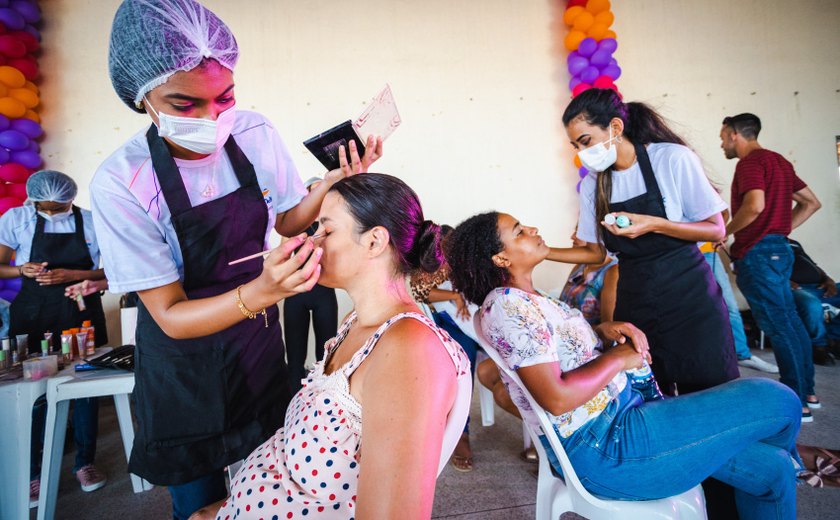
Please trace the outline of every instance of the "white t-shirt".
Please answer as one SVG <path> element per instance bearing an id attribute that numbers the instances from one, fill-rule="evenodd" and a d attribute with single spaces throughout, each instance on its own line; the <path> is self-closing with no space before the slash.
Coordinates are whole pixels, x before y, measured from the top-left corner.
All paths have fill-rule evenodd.
<path id="1" fill-rule="evenodd" d="M 35 232 L 37 220 L 37 212 L 34 206 L 29 205 L 10 209 L 0 217 L 0 243 L 15 251 L 15 265 L 22 265 L 30 260 L 32 240 Z M 80 209 L 83 221 L 85 239 L 93 264 L 92 269 L 98 268 L 100 260 L 100 252 L 94 228 L 94 224 L 91 211 L 84 209 Z M 63 219 L 55 222 L 46 221 L 44 227 L 44 233 L 74 233 L 76 229 L 74 216 L 72 214 Z"/>
<path id="2" fill-rule="evenodd" d="M 653 143 L 647 146 L 647 151 L 654 174 L 664 201 L 666 215 L 669 220 L 677 222 L 698 222 L 724 210 L 728 207 L 706 177 L 699 157 L 687 147 L 671 143 Z M 597 173 L 591 172 L 581 181 L 580 194 L 580 209 L 577 236 L 586 242 L 595 243 L 601 242 L 598 230 L 601 224 L 597 222 L 595 213 Z M 638 161 L 626 170 L 612 172 L 612 184 L 611 203 L 623 202 L 646 192 L 643 175 Z"/>
<path id="3" fill-rule="evenodd" d="M 102 251 L 106 275 L 112 292 L 139 291 L 158 287 L 183 279 L 183 258 L 167 204 L 153 169 L 146 136 L 147 126 L 105 160 L 98 169 L 90 186 L 93 215 Z M 266 205 L 268 223 L 265 232 L 265 249 L 277 215 L 296 206 L 307 193 L 288 152 L 276 130 L 266 118 L 254 112 L 238 111 L 232 133 L 238 145 L 254 167 Z M 195 161 L 175 159 L 192 205 L 197 206 L 226 195 L 239 188 L 239 182 L 224 148 L 206 157 Z M 203 195 L 208 184 L 213 192 L 209 198 Z"/>
<path id="4" fill-rule="evenodd" d="M 527 293 L 515 288 L 503 287 L 492 290 L 483 302 L 481 324 L 483 333 L 511 370 L 547 363 L 558 362 L 562 372 L 572 371 L 600 355 L 594 348 L 600 346 L 600 340 L 580 311 L 552 298 Z M 626 373 L 620 371 L 611 382 L 586 403 L 560 416 L 549 415 L 550 420 L 556 427 L 561 437 L 567 438 L 582 426 L 599 415 L 629 382 Z M 522 389 L 502 371 L 501 377 L 507 388 L 511 399 L 533 431 L 541 431 L 540 423 Z"/>

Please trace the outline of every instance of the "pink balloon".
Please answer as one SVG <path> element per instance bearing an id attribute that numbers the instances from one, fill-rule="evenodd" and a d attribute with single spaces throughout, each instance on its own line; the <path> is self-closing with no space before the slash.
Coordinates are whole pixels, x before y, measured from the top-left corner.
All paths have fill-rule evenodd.
<path id="1" fill-rule="evenodd" d="M 22 183 L 26 181 L 30 174 L 30 170 L 22 165 L 11 162 L 0 166 L 0 180 L 13 183 Z"/>
<path id="2" fill-rule="evenodd" d="M 12 197 L 2 197 L 0 200 L 0 214 L 4 213 L 10 209 L 15 207 L 19 207 L 22 205 L 22 201 L 20 199 Z"/>
<path id="3" fill-rule="evenodd" d="M 11 183 L 5 185 L 5 192 L 6 196 L 13 197 L 21 200 L 25 200 L 27 198 L 26 185 L 25 183 Z"/>
<path id="4" fill-rule="evenodd" d="M 43 165 L 43 161 L 39 154 L 26 150 L 21 151 L 12 151 L 10 154 L 10 160 L 15 163 L 18 163 L 32 170 L 37 170 Z"/>

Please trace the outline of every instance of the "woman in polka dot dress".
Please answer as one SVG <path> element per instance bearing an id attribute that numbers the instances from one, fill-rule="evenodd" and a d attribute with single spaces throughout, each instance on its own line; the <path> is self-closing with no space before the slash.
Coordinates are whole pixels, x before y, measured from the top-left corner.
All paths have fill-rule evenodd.
<path id="1" fill-rule="evenodd" d="M 454 403 L 458 378 L 469 377 L 469 362 L 457 343 L 419 312 L 404 283 L 405 274 L 415 269 L 434 272 L 440 264 L 439 226 L 424 220 L 417 195 L 399 179 L 383 174 L 364 174 L 342 179 L 331 188 L 321 209 L 319 233 L 325 234 L 314 254 L 322 255 L 320 284 L 347 290 L 355 309 L 345 320 L 336 337 L 326 344 L 325 359 L 318 362 L 289 406 L 283 428 L 250 455 L 232 481 L 230 498 L 198 512 L 196 518 L 238 519 L 349 518 L 430 518 L 446 418 Z"/>

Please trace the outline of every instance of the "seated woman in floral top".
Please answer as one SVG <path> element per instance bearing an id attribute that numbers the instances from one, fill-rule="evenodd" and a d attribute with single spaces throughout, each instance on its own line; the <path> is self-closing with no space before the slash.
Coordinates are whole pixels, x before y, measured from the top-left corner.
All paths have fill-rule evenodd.
<path id="1" fill-rule="evenodd" d="M 711 475 L 735 488 L 738 511 L 742 519 L 796 518 L 795 482 L 801 462 L 794 446 L 802 417 L 798 397 L 785 386 L 767 379 L 740 379 L 690 395 L 648 402 L 629 384 L 625 371 L 638 368 L 649 358 L 646 337 L 629 323 L 606 322 L 593 330 L 578 310 L 542 295 L 532 285 L 533 270 L 550 252 L 535 228 L 523 225 L 510 215 L 491 212 L 472 217 L 457 227 L 447 251 L 453 285 L 471 301 L 481 303 L 482 329 L 491 345 L 522 380 L 524 390 L 505 377 L 510 394 L 528 424 L 539 431 L 539 423 L 523 392 L 528 391 L 548 415 L 583 485 L 592 493 L 606 498 L 632 500 L 658 499 L 684 493 Z M 601 340 L 619 343 L 599 356 L 595 350 Z M 554 455 L 543 437 L 550 459 Z"/>

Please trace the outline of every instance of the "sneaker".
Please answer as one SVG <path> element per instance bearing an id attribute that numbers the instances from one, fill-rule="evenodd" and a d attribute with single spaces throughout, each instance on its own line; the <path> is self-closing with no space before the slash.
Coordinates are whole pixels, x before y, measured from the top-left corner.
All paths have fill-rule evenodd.
<path id="1" fill-rule="evenodd" d="M 89 464 L 76 471 L 76 476 L 81 485 L 82 492 L 91 492 L 101 488 L 106 484 L 107 479 L 93 464 Z"/>
<path id="2" fill-rule="evenodd" d="M 738 365 L 744 367 L 750 368 L 764 372 L 774 374 L 780 372 L 777 366 L 761 359 L 756 356 L 751 356 L 753 357 L 738 360 Z"/>
<path id="3" fill-rule="evenodd" d="M 810 401 L 806 399 L 806 403 L 808 408 L 813 409 L 818 409 L 822 408 L 820 400 L 817 398 L 815 398 L 815 401 Z"/>
<path id="4" fill-rule="evenodd" d="M 810 411 L 811 410 L 803 410 L 802 415 L 801 422 L 804 423 L 810 423 L 814 421 L 813 416 Z"/>
<path id="5" fill-rule="evenodd" d="M 30 488 L 29 505 L 30 509 L 38 507 L 39 496 L 40 492 L 40 479 L 35 479 L 30 481 Z"/>

